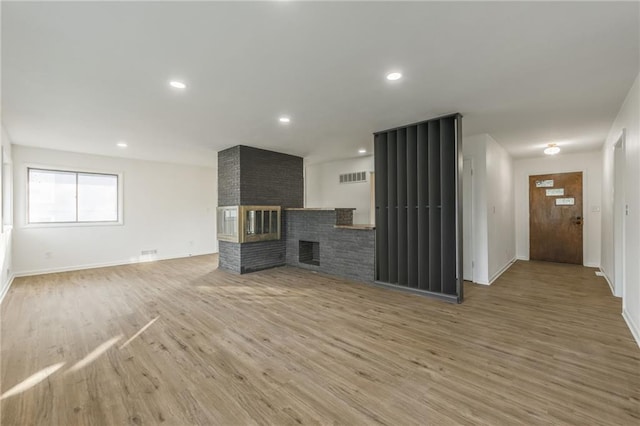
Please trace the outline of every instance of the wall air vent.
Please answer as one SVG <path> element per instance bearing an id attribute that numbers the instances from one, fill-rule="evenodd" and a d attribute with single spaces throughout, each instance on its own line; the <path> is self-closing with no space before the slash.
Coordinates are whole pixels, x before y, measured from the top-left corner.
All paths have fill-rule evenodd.
<path id="1" fill-rule="evenodd" d="M 361 172 L 356 172 L 341 174 L 339 176 L 339 180 L 340 184 L 352 183 L 356 183 L 367 182 L 367 174 L 366 170 Z"/>

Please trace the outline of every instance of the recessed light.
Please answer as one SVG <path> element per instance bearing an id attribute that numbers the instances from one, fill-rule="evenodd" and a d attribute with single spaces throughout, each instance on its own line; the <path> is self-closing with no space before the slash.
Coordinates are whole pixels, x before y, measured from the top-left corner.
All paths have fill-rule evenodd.
<path id="1" fill-rule="evenodd" d="M 170 86 L 171 86 L 178 89 L 184 89 L 186 88 L 186 84 L 183 82 L 175 80 L 169 82 Z"/>
<path id="2" fill-rule="evenodd" d="M 358 153 L 363 154 L 365 154 L 367 152 L 366 149 L 360 149 L 359 148 Z"/>
<path id="3" fill-rule="evenodd" d="M 279 121 L 282 123 L 290 123 L 290 117 L 284 116 L 283 116 L 279 118 Z"/>
<path id="4" fill-rule="evenodd" d="M 399 72 L 392 72 L 388 74 L 387 73 L 386 78 L 387 80 L 394 81 L 399 80 L 402 76 L 403 75 Z"/>
<path id="5" fill-rule="evenodd" d="M 121 148 L 125 148 L 129 145 L 126 142 L 122 141 L 121 141 L 116 144 L 116 145 Z"/>
<path id="6" fill-rule="evenodd" d="M 560 152 L 560 148 L 555 145 L 557 144 L 552 143 L 547 145 L 549 146 L 543 150 L 543 152 L 548 155 L 554 155 L 559 153 Z"/>

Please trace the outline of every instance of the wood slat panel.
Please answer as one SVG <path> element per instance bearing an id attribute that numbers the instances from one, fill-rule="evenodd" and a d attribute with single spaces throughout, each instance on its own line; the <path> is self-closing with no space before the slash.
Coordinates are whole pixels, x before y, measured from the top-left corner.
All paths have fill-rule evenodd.
<path id="1" fill-rule="evenodd" d="M 388 224 L 387 228 L 388 240 L 388 253 L 389 277 L 387 282 L 395 284 L 398 282 L 398 213 L 397 182 L 398 177 L 397 168 L 397 131 L 392 131 L 387 134 L 387 166 L 388 200 L 387 204 L 388 208 Z"/>
<path id="2" fill-rule="evenodd" d="M 443 254 L 441 244 L 441 180 L 440 135 L 440 120 L 433 120 L 428 123 L 428 144 L 429 166 L 429 226 L 429 290 L 435 292 L 442 292 L 441 278 L 442 274 L 441 267 Z M 454 253 L 447 253 L 443 255 L 451 256 Z"/>
<path id="3" fill-rule="evenodd" d="M 374 137 L 376 187 L 375 185 L 376 198 L 375 202 L 376 206 L 376 280 L 387 282 L 389 278 L 388 259 L 388 209 L 387 160 L 387 134 L 379 134 Z"/>
<path id="4" fill-rule="evenodd" d="M 422 123 L 417 126 L 417 141 L 418 181 L 417 185 L 418 191 L 418 262 L 419 266 L 418 277 L 418 287 L 425 290 L 429 290 L 429 186 L 429 165 L 428 140 L 427 123 Z"/>
<path id="5" fill-rule="evenodd" d="M 407 129 L 399 129 L 397 133 L 397 202 L 398 206 L 397 211 L 397 253 L 398 285 L 408 286 L 408 248 L 407 205 L 407 171 L 406 173 L 407 162 L 406 158 L 407 154 Z"/>
<path id="6" fill-rule="evenodd" d="M 408 285 L 411 287 L 418 287 L 418 256 L 419 252 L 418 245 L 418 209 L 417 205 L 418 201 L 418 192 L 417 147 L 417 126 L 409 126 L 407 129 L 407 154 L 406 159 L 407 181 L 407 235 L 408 245 L 407 254 L 408 262 L 407 266 L 408 270 Z"/>
<path id="7" fill-rule="evenodd" d="M 440 167 L 441 211 L 441 250 L 443 254 L 441 258 L 441 282 L 442 292 L 446 294 L 456 294 L 456 256 L 451 254 L 456 254 L 456 223 L 457 219 L 456 210 L 456 175 L 458 171 L 458 164 L 456 160 L 456 145 L 454 127 L 454 117 L 441 120 L 440 133 Z"/>
<path id="8" fill-rule="evenodd" d="M 462 301 L 462 283 L 457 279 L 462 256 L 460 203 L 457 186 L 460 181 L 460 116 L 456 114 L 415 124 L 375 133 L 377 149 L 375 154 L 385 156 L 376 160 L 376 168 L 384 167 L 385 180 L 376 179 L 377 185 L 385 187 L 386 196 L 379 204 L 378 211 L 384 204 L 387 215 L 383 225 L 377 231 L 379 247 L 376 253 L 379 264 L 377 278 L 379 282 L 416 288 L 427 291 L 433 296 L 444 294 L 456 297 L 458 302 Z M 385 145 L 379 143 L 384 136 Z"/>

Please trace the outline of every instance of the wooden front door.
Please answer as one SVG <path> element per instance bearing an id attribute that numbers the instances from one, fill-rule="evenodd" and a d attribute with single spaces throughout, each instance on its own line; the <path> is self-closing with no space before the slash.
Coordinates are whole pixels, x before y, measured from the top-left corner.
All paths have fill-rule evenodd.
<path id="1" fill-rule="evenodd" d="M 583 264 L 583 233 L 582 172 L 574 172 L 532 176 L 529 177 L 530 235 L 530 259 L 562 263 Z"/>

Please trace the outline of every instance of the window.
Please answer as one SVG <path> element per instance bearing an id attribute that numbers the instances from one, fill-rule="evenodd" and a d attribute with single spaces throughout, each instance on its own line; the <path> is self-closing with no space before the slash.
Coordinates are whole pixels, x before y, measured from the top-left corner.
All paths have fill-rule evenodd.
<path id="1" fill-rule="evenodd" d="M 280 226 L 280 218 L 281 206 L 225 206 L 217 208 L 217 240 L 224 241 L 242 243 L 272 240 L 279 240 L 281 237 Z"/>
<path id="2" fill-rule="evenodd" d="M 105 174 L 32 168 L 28 168 L 28 223 L 76 223 L 99 222 L 119 222 L 119 176 L 115 174 Z"/>

